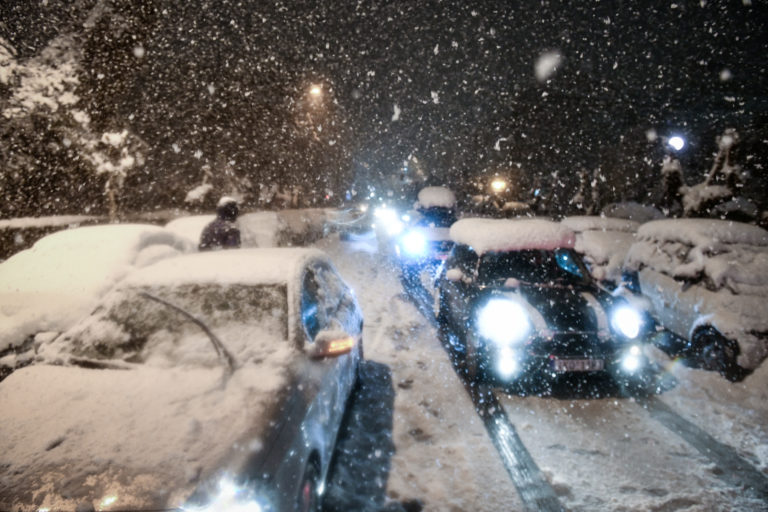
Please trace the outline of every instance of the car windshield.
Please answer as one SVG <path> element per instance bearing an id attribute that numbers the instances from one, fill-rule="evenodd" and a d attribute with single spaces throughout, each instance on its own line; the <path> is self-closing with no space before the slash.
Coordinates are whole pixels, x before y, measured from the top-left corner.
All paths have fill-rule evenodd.
<path id="1" fill-rule="evenodd" d="M 456 216 L 454 211 L 449 208 L 433 207 L 421 211 L 422 217 L 418 220 L 417 225 L 427 227 L 447 228 L 456 222 Z"/>
<path id="2" fill-rule="evenodd" d="M 97 360 L 120 360 L 128 362 L 161 365 L 170 365 L 180 363 L 215 364 L 217 354 L 205 329 L 179 310 L 179 308 L 200 322 L 216 336 L 240 363 L 252 358 L 259 347 L 287 341 L 286 288 L 279 286 L 210 285 L 185 285 L 176 287 L 126 288 L 115 291 L 89 316 L 62 336 L 61 341 L 73 357 Z"/>
<path id="3" fill-rule="evenodd" d="M 528 250 L 486 253 L 480 259 L 478 270 L 478 281 L 483 284 L 494 284 L 512 279 L 527 283 L 544 284 L 573 284 L 586 282 L 579 261 L 579 255 L 571 251 L 561 249 L 556 251 L 540 250 Z"/>

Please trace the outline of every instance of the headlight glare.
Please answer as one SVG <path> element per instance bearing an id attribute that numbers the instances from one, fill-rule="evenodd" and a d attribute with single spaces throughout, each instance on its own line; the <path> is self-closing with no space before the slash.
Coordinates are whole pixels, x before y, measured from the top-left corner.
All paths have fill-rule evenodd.
<path id="1" fill-rule="evenodd" d="M 531 328 L 528 316 L 522 305 L 515 301 L 506 299 L 492 299 L 478 311 L 477 319 L 478 331 L 481 336 L 501 345 L 506 345 L 518 343 L 525 339 Z"/>
<path id="2" fill-rule="evenodd" d="M 642 367 L 644 362 L 641 349 L 634 344 L 630 349 L 625 352 L 621 360 L 621 367 L 624 372 L 629 373 L 634 373 Z"/>
<path id="3" fill-rule="evenodd" d="M 408 231 L 401 239 L 401 246 L 406 255 L 416 257 L 425 255 L 427 251 L 427 241 L 424 235 L 417 231 Z"/>
<path id="4" fill-rule="evenodd" d="M 639 335 L 642 324 L 642 319 L 639 313 L 634 309 L 628 306 L 622 306 L 613 313 L 612 320 L 612 324 L 615 330 L 616 330 L 624 336 L 628 338 L 633 339 Z"/>

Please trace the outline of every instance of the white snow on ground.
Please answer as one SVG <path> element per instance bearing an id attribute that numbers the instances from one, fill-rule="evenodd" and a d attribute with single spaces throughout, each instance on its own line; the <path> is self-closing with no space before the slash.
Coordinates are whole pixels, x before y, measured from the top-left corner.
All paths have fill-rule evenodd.
<path id="1" fill-rule="evenodd" d="M 387 486 L 388 496 L 399 501 L 418 499 L 425 502 L 425 512 L 471 510 L 477 512 L 508 510 L 522 510 L 522 504 L 463 386 L 456 375 L 433 327 L 429 325 L 404 295 L 396 273 L 388 261 L 365 243 L 339 245 L 335 238 L 323 240 L 318 246 L 329 254 L 342 275 L 355 289 L 365 317 L 364 340 L 366 358 L 389 365 L 396 394 L 393 438 L 396 449 Z"/>
<path id="2" fill-rule="evenodd" d="M 519 219 L 513 220 L 497 219 L 473 218 L 459 220 L 451 226 L 450 231 L 451 238 L 457 243 L 468 245 L 473 248 L 476 253 L 480 255 L 490 251 L 505 251 L 527 249 L 539 249 L 552 250 L 558 248 L 573 248 L 575 243 L 575 233 L 559 223 L 541 219 Z"/>
<path id="3" fill-rule="evenodd" d="M 23 342 L 26 336 L 44 331 L 60 331 L 68 327 L 92 309 L 98 299 L 134 268 L 145 266 L 160 259 L 193 250 L 193 246 L 186 240 L 176 236 L 171 232 L 155 226 L 126 224 L 93 226 L 61 231 L 43 238 L 31 248 L 17 253 L 0 265 L 0 350 Z"/>
<path id="4" fill-rule="evenodd" d="M 435 187 L 426 187 L 420 190 L 417 197 L 418 201 L 416 208 L 430 208 L 434 207 L 453 208 L 456 204 L 456 198 L 454 192 L 445 187 L 433 186 Z"/>
<path id="5" fill-rule="evenodd" d="M 95 220 L 98 217 L 83 215 L 73 215 L 69 216 L 57 216 L 35 217 L 28 217 L 9 219 L 4 219 L 0 220 L 0 229 L 15 229 L 58 226 L 69 226 L 78 225 L 81 223 Z"/>

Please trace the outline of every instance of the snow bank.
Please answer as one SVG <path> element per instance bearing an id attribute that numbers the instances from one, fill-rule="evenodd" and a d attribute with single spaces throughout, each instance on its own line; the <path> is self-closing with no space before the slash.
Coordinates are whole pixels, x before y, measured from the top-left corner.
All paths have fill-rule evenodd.
<path id="1" fill-rule="evenodd" d="M 417 197 L 418 201 L 416 208 L 429 208 L 436 207 L 451 208 L 455 207 L 456 201 L 455 195 L 449 188 L 436 186 L 434 187 L 427 187 L 420 190 Z"/>
<path id="2" fill-rule="evenodd" d="M 56 232 L 40 240 L 31 248 L 16 254 L 0 265 L 0 350 L 21 343 L 28 335 L 44 331 L 59 331 L 68 327 L 92 309 L 98 299 L 133 269 L 149 264 L 160 259 L 192 251 L 193 247 L 188 241 L 162 228 L 153 225 L 114 225 L 92 226 Z"/>
<path id="3" fill-rule="evenodd" d="M 559 223 L 541 219 L 524 219 L 516 220 L 494 219 L 482 219 L 476 218 L 459 220 L 450 228 L 450 234 L 454 242 L 469 245 L 479 254 L 492 251 L 503 251 L 533 249 L 553 250 L 557 248 L 573 248 L 575 244 L 575 233 Z"/>

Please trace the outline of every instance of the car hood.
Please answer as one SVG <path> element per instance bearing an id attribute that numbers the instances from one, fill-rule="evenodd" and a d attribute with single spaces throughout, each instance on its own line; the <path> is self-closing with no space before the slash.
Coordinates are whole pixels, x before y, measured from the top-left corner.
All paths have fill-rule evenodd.
<path id="1" fill-rule="evenodd" d="M 567 287 L 555 286 L 522 284 L 513 288 L 497 289 L 487 289 L 486 295 L 506 295 L 524 303 L 536 330 L 543 333 L 596 333 L 602 337 L 610 336 L 606 308 L 609 307 L 610 296 L 602 291 L 580 286 Z"/>
<path id="2" fill-rule="evenodd" d="M 98 510 L 158 510 L 181 506 L 197 486 L 221 472 L 236 472 L 248 459 L 258 455 L 287 383 L 287 372 L 263 367 L 242 367 L 226 380 L 220 368 L 140 368 L 128 370 L 99 370 L 60 366 L 36 365 L 17 371 L 0 384 L 0 410 L 5 412 L 0 431 L 0 510 L 73 510 L 80 505 L 91 504 Z"/>

